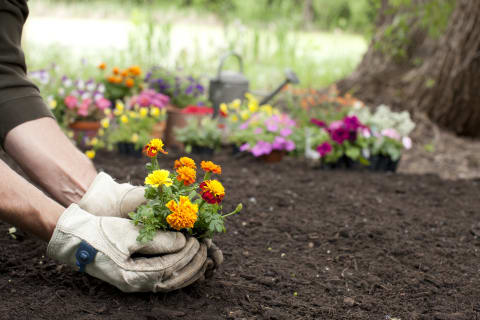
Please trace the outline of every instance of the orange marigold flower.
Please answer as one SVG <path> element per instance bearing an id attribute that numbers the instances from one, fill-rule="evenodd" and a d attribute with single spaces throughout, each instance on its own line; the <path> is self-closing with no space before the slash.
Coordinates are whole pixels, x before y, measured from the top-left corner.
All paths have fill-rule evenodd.
<path id="1" fill-rule="evenodd" d="M 182 157 L 179 159 L 174 161 L 174 169 L 184 166 L 194 169 L 196 169 L 196 165 L 194 160 L 188 157 Z"/>
<path id="2" fill-rule="evenodd" d="M 99 64 L 98 67 L 99 69 L 104 70 L 106 69 L 106 63 L 103 62 Z"/>
<path id="3" fill-rule="evenodd" d="M 225 195 L 225 191 L 223 186 L 219 181 L 215 180 L 206 180 L 199 185 L 199 187 L 201 191 L 201 195 L 204 200 L 208 203 L 211 204 L 220 203 L 223 199 Z"/>
<path id="4" fill-rule="evenodd" d="M 114 76 L 109 76 L 108 78 L 107 76 L 107 81 L 110 83 L 116 83 L 116 78 L 118 77 Z"/>
<path id="5" fill-rule="evenodd" d="M 190 185 L 194 183 L 196 179 L 196 170 L 186 166 L 180 166 L 176 171 L 178 175 L 176 180 L 183 182 L 185 186 L 186 186 Z"/>
<path id="6" fill-rule="evenodd" d="M 117 76 L 113 76 L 113 83 L 119 84 L 123 82 L 121 81 L 123 81 L 121 77 Z"/>
<path id="7" fill-rule="evenodd" d="M 135 65 L 133 66 L 131 66 L 128 70 L 128 72 L 132 75 L 137 76 L 141 74 L 141 68 L 139 66 Z"/>
<path id="8" fill-rule="evenodd" d="M 122 71 L 121 71 L 120 75 L 123 77 L 127 77 L 128 75 L 128 70 L 124 70 Z"/>
<path id="9" fill-rule="evenodd" d="M 114 67 L 112 71 L 114 75 L 119 75 L 120 71 L 118 67 Z"/>
<path id="10" fill-rule="evenodd" d="M 180 230 L 184 228 L 193 228 L 194 225 L 197 219 L 198 205 L 191 203 L 189 198 L 185 196 L 180 196 L 180 200 L 178 203 L 172 199 L 165 205 L 172 213 L 166 217 L 167 222 L 172 228 L 176 230 Z"/>
<path id="11" fill-rule="evenodd" d="M 222 172 L 221 166 L 215 164 L 211 161 L 202 161 L 201 164 L 202 169 L 206 172 L 211 172 L 215 174 L 221 174 Z"/>
<path id="12" fill-rule="evenodd" d="M 162 140 L 157 138 L 151 140 L 150 141 L 143 149 L 143 151 L 148 157 L 153 158 L 160 152 L 164 154 L 169 154 L 163 148 L 164 144 Z"/>
<path id="13" fill-rule="evenodd" d="M 127 78 L 125 81 L 125 85 L 129 88 L 132 88 L 133 87 L 135 83 L 133 79 L 131 78 Z"/>

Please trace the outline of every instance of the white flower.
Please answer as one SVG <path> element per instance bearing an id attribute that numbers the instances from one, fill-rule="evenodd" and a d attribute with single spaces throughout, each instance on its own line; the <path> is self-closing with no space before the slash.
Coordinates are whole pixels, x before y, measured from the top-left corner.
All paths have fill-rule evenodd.
<path id="1" fill-rule="evenodd" d="M 411 149 L 412 145 L 412 141 L 410 137 L 406 136 L 405 135 L 402 139 L 402 142 L 406 150 L 407 148 L 407 150 Z"/>

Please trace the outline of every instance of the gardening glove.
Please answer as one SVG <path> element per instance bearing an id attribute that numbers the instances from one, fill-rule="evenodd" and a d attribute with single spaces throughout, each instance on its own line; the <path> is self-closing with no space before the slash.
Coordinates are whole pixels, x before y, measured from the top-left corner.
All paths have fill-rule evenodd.
<path id="1" fill-rule="evenodd" d="M 109 283 L 126 292 L 167 292 L 187 286 L 196 281 L 204 279 L 205 270 L 212 262 L 207 257 L 207 246 L 192 237 L 187 239 L 181 232 L 158 232 L 152 241 L 145 243 L 137 242 L 136 238 L 140 229 L 129 220 L 115 217 L 97 217 L 83 210 L 77 204 L 71 204 L 60 217 L 47 248 L 48 256 L 71 266 L 77 266 L 80 270 Z M 143 257 L 134 257 L 142 254 Z"/>
<path id="2" fill-rule="evenodd" d="M 206 270 L 205 277 L 209 278 L 213 276 L 214 271 L 223 263 L 223 254 L 221 250 L 215 245 L 211 239 L 207 238 L 202 241 L 207 247 L 207 255 L 211 262 L 209 260 L 208 262 Z"/>
<path id="3" fill-rule="evenodd" d="M 78 204 L 82 209 L 96 216 L 111 216 L 123 218 L 128 218 L 128 213 L 135 211 L 137 207 L 145 203 L 146 201 L 144 194 L 144 187 L 138 186 L 134 186 L 128 183 L 120 184 L 114 181 L 112 177 L 104 172 L 100 172 L 96 177 L 83 197 Z"/>

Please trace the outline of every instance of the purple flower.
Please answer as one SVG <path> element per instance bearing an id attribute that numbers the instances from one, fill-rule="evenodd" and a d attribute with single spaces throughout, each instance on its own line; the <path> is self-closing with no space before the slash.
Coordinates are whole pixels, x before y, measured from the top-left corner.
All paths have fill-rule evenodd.
<path id="1" fill-rule="evenodd" d="M 291 140 L 287 140 L 285 144 L 285 150 L 290 152 L 294 150 L 296 146 L 294 142 Z"/>
<path id="2" fill-rule="evenodd" d="M 310 121 L 311 123 L 316 125 L 322 128 L 326 128 L 327 126 L 325 122 L 315 118 L 312 118 Z"/>
<path id="3" fill-rule="evenodd" d="M 289 128 L 284 128 L 280 131 L 280 135 L 284 137 L 286 137 L 290 135 L 291 133 L 292 135 L 292 130 Z"/>
<path id="4" fill-rule="evenodd" d="M 321 155 L 319 156 L 323 157 L 328 154 L 332 151 L 332 147 L 330 143 L 326 142 L 323 143 L 316 148 L 317 152 Z"/>
<path id="5" fill-rule="evenodd" d="M 188 86 L 185 90 L 185 94 L 188 95 L 192 94 L 194 89 L 194 87 L 195 86 L 192 85 Z"/>
<path id="6" fill-rule="evenodd" d="M 334 121 L 331 123 L 330 124 L 328 128 L 330 131 L 334 131 L 336 130 L 344 127 L 344 125 L 343 121 L 337 120 L 338 121 Z"/>
<path id="7" fill-rule="evenodd" d="M 265 141 L 258 141 L 256 145 L 251 149 L 251 153 L 256 157 L 258 157 L 262 155 L 266 155 L 271 153 L 272 149 L 272 145 L 269 143 Z"/>
<path id="8" fill-rule="evenodd" d="M 343 121 L 345 126 L 347 130 L 350 130 L 355 131 L 363 126 L 359 120 L 356 116 L 346 116 Z"/>
<path id="9" fill-rule="evenodd" d="M 247 151 L 251 148 L 250 147 L 248 143 L 247 143 L 243 144 L 243 145 L 239 147 L 239 149 L 241 152 L 246 151 Z"/>
<path id="10" fill-rule="evenodd" d="M 341 127 L 330 131 L 330 135 L 332 139 L 333 140 L 338 143 L 341 144 L 346 140 L 348 140 L 350 137 L 350 131 L 344 128 L 345 127 Z"/>
<path id="11" fill-rule="evenodd" d="M 279 129 L 277 124 L 272 122 L 268 122 L 266 125 L 267 130 L 271 132 L 277 132 L 278 130 Z"/>
<path id="12" fill-rule="evenodd" d="M 285 148 L 286 140 L 286 139 L 280 136 L 276 136 L 272 144 L 272 149 L 275 150 L 283 150 Z"/>

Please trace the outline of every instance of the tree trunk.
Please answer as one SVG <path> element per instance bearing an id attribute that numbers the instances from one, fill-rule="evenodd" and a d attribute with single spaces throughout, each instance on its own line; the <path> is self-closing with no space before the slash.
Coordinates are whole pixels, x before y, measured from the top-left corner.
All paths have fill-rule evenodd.
<path id="1" fill-rule="evenodd" d="M 303 13 L 303 19 L 304 27 L 307 28 L 311 27 L 312 24 L 314 19 L 314 11 L 313 0 L 305 0 L 304 4 Z"/>
<path id="2" fill-rule="evenodd" d="M 383 40 L 383 31 L 392 21 L 393 17 L 383 15 L 382 10 L 377 22 L 377 31 L 363 60 L 352 75 L 337 84 L 342 92 L 350 91 L 367 102 L 389 104 L 397 108 L 424 112 L 436 123 L 461 135 L 480 137 L 480 1 L 464 0 L 457 0 L 455 9 L 451 15 L 445 32 L 437 39 L 430 38 L 425 30 L 419 26 L 418 21 L 413 21 L 408 36 L 410 40 L 407 52 L 407 60 L 399 62 L 375 48 L 378 43 Z M 382 7 L 385 9 L 386 0 Z"/>

